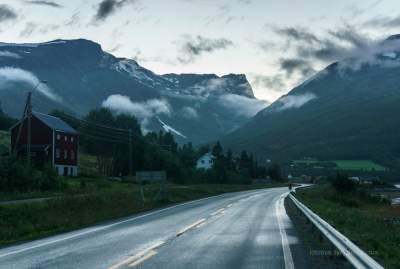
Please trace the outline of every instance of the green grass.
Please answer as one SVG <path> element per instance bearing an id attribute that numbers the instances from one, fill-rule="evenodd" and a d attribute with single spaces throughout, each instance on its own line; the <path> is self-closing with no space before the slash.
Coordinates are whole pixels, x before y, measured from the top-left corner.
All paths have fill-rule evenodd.
<path id="1" fill-rule="evenodd" d="M 10 144 L 10 136 L 9 132 L 4 131 L 0 131 L 0 154 L 1 154 L 9 152 Z"/>
<path id="2" fill-rule="evenodd" d="M 393 220 L 400 219 L 400 207 L 395 207 L 385 203 L 380 203 L 375 199 L 354 194 L 339 195 L 329 187 L 325 186 L 320 186 L 305 190 L 298 191 L 297 197 L 305 204 L 321 217 L 327 221 L 365 251 L 377 260 L 386 268 L 400 268 L 400 251 L 399 247 L 400 243 L 400 225 Z"/>
<path id="3" fill-rule="evenodd" d="M 293 163 L 299 165 L 310 165 L 315 164 L 321 162 L 317 160 L 294 160 Z"/>
<path id="4" fill-rule="evenodd" d="M 178 185 L 168 184 L 163 201 L 153 201 L 160 188 L 156 185 L 144 185 L 145 202 L 143 206 L 139 185 L 128 183 L 108 183 L 104 181 L 97 182 L 93 179 L 87 179 L 86 188 L 93 190 L 76 195 L 65 195 L 57 199 L 31 203 L 0 206 L 0 246 L 6 245 L 20 241 L 30 240 L 54 234 L 84 227 L 103 221 L 126 216 L 164 206 L 223 193 L 270 187 L 284 186 L 281 184 L 230 185 Z M 80 180 L 76 180 L 72 184 L 81 187 Z"/>
<path id="5" fill-rule="evenodd" d="M 1 131 L 0 129 L 0 145 L 4 145 L 8 147 L 10 144 L 10 133 L 6 131 Z"/>
<path id="6" fill-rule="evenodd" d="M 4 193 L 0 192 L 0 202 L 3 201 L 19 200 L 28 199 L 50 197 L 57 197 L 67 195 L 79 195 L 92 194 L 101 191 L 105 189 L 112 190 L 118 190 L 123 189 L 126 187 L 124 184 L 120 184 L 116 182 L 110 182 L 103 178 L 86 177 L 80 176 L 82 177 L 67 178 L 61 177 L 59 178 L 63 183 L 65 189 L 54 191 L 47 191 L 43 192 L 41 191 L 19 192 L 10 192 Z"/>
<path id="7" fill-rule="evenodd" d="M 338 169 L 343 170 L 353 170 L 372 171 L 379 171 L 377 172 L 387 171 L 387 168 L 380 165 L 370 160 L 335 160 L 334 162 L 338 167 Z"/>
<path id="8" fill-rule="evenodd" d="M 378 164 L 371 160 L 335 160 L 329 161 L 307 160 L 296 160 L 292 162 L 296 165 L 320 165 L 331 164 L 336 165 L 336 169 L 339 170 L 346 170 L 363 171 L 372 172 L 374 171 L 379 172 L 383 172 L 388 170 L 387 168 L 383 166 Z"/>
<path id="9" fill-rule="evenodd" d="M 97 160 L 95 156 L 90 155 L 82 153 L 80 153 L 79 156 L 79 168 L 80 174 L 91 175 L 97 176 L 98 174 L 97 164 Z"/>

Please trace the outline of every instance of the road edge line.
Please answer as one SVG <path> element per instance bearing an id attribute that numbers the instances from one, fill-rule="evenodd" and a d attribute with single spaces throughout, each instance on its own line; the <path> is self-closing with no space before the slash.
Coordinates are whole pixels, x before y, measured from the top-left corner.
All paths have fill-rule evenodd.
<path id="1" fill-rule="evenodd" d="M 283 254 L 284 255 L 285 267 L 287 269 L 293 269 L 295 268 L 291 251 L 285 228 L 282 221 L 281 216 L 286 213 L 283 203 L 285 198 L 288 195 L 286 194 L 280 196 L 280 198 L 276 201 L 275 206 L 275 211 L 277 218 L 279 228 L 281 237 Z"/>

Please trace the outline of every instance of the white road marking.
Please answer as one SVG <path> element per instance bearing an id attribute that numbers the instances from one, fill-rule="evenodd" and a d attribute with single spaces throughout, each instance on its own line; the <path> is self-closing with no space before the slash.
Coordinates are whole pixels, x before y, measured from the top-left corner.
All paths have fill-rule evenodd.
<path id="1" fill-rule="evenodd" d="M 288 269 L 293 269 L 295 268 L 290 247 L 286 233 L 286 232 L 282 219 L 285 215 L 287 218 L 286 212 L 284 206 L 284 198 L 288 195 L 286 194 L 280 196 L 279 200 L 276 201 L 275 208 L 281 237 L 282 241 L 282 247 L 284 256 L 285 264 L 285 268 Z"/>
<path id="2" fill-rule="evenodd" d="M 213 216 L 224 213 L 225 209 L 226 208 L 222 208 L 210 214 L 212 216 Z"/>
<path id="3" fill-rule="evenodd" d="M 136 261 L 128 265 L 128 267 L 134 267 L 140 264 L 149 259 L 157 254 L 158 253 L 154 250 L 151 250 L 150 252 Z"/>
<path id="4" fill-rule="evenodd" d="M 177 237 L 181 235 L 191 229 L 205 222 L 207 220 L 203 218 L 204 219 L 201 219 L 186 227 L 176 233 L 176 235 Z"/>
<path id="5" fill-rule="evenodd" d="M 232 202 L 231 204 L 227 205 L 227 208 L 231 208 L 229 207 L 233 206 Z"/>
<path id="6" fill-rule="evenodd" d="M 120 268 L 129 264 L 129 266 L 134 266 L 148 259 L 158 253 L 154 250 L 161 246 L 166 242 L 162 241 L 161 241 L 141 251 L 133 256 L 129 257 L 114 265 L 108 268 L 109 269 L 116 269 Z"/>
<path id="7" fill-rule="evenodd" d="M 54 240 L 38 244 L 33 246 L 20 249 L 4 253 L 5 254 L 0 254 L 0 259 L 7 256 L 24 252 L 30 250 L 42 247 L 56 243 L 75 238 L 92 233 L 110 228 L 118 225 L 136 220 L 140 219 L 169 210 L 175 208 L 187 205 L 194 203 L 211 199 L 225 195 L 227 194 L 220 194 L 222 195 L 213 196 L 192 201 L 176 205 L 162 209 L 158 210 L 142 215 L 130 218 L 126 220 L 107 225 L 102 226 L 95 228 L 90 228 L 90 230 L 68 236 Z"/>
<path id="8" fill-rule="evenodd" d="M 176 205 L 162 209 L 156 210 L 152 212 L 142 215 L 134 217 L 107 225 L 102 226 L 95 228 L 88 228 L 89 230 L 60 238 L 54 240 L 41 243 L 32 246 L 19 249 L 0 254 L 0 258 L 8 256 L 25 252 L 34 249 L 46 246 L 75 238 L 89 234 L 99 231 L 105 230 L 118 225 L 136 220 L 140 219 L 172 209 L 183 206 L 198 202 L 216 198 L 226 195 L 228 193 L 224 193 L 219 195 L 203 198 Z M 268 191 L 271 189 L 262 189 L 264 190 L 258 190 L 261 192 Z M 38 241 L 47 240 L 47 239 L 42 239 Z M 57 237 L 62 235 L 56 235 Z M 232 204 L 228 206 L 229 208 Z"/>

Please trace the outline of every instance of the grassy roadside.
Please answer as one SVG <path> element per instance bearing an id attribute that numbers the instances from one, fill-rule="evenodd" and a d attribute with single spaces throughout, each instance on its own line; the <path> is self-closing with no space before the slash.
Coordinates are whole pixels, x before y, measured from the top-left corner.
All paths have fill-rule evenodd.
<path id="1" fill-rule="evenodd" d="M 299 190 L 297 196 L 301 201 L 321 217 L 327 221 L 337 229 L 379 262 L 386 268 L 400 268 L 400 206 L 392 206 L 388 203 L 380 202 L 375 198 L 353 193 L 343 194 L 339 195 L 329 186 L 316 186 L 316 187 L 304 190 Z"/>
<path id="2" fill-rule="evenodd" d="M 140 189 L 139 185 L 124 183 L 115 183 L 86 195 L 66 195 L 53 200 L 23 204 L 5 205 L 0 206 L 0 246 L 4 246 L 10 244 L 26 240 L 30 240 L 54 234 L 84 227 L 103 221 L 126 216 L 137 213 L 172 204 L 220 194 L 222 193 L 283 186 L 281 184 L 228 185 L 211 185 L 207 184 L 201 185 L 168 185 L 163 201 L 154 202 L 153 199 L 156 196 L 159 189 L 157 185 L 145 185 L 144 190 L 145 203 L 143 205 L 140 193 Z"/>

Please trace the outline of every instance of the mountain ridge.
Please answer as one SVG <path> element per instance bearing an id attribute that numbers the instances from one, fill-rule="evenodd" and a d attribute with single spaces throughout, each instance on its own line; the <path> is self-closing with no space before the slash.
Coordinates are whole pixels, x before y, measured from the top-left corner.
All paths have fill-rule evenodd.
<path id="1" fill-rule="evenodd" d="M 378 50 L 374 58 L 369 58 L 363 62 L 356 58 L 351 58 L 336 62 L 330 65 L 313 77 L 293 89 L 266 108 L 259 112 L 243 126 L 222 139 L 224 145 L 238 150 L 245 149 L 253 152 L 261 158 L 280 160 L 284 161 L 308 157 L 324 159 L 356 159 L 361 158 L 385 160 L 393 160 L 400 159 L 400 118 L 396 115 L 400 115 L 400 71 L 399 46 L 395 44 L 385 45 L 387 49 Z"/>
<path id="2" fill-rule="evenodd" d="M 255 102 L 263 106 L 263 103 L 255 98 L 251 86 L 243 74 L 236 75 L 230 74 L 221 77 L 214 74 L 171 74 L 159 75 L 143 67 L 135 60 L 115 56 L 103 50 L 100 44 L 86 39 L 78 39 L 70 40 L 59 39 L 48 42 L 19 44 L 0 43 L 0 97 L 4 111 L 15 117 L 21 116 L 26 93 L 42 80 L 48 81 L 47 85 L 40 85 L 34 95 L 36 96 L 34 106 L 41 111 L 46 113 L 53 109 L 62 109 L 80 116 L 92 109 L 106 105 L 117 113 L 132 113 L 139 117 L 146 130 L 161 130 L 166 129 L 153 118 L 157 115 L 164 123 L 181 132 L 191 141 L 201 143 L 215 140 L 230 130 L 238 127 L 249 119 L 251 115 L 236 113 L 237 109 L 232 104 L 228 108 L 221 98 L 230 97 L 238 98 L 245 106 L 247 102 Z M 206 126 L 197 132 L 193 129 L 193 122 Z"/>

